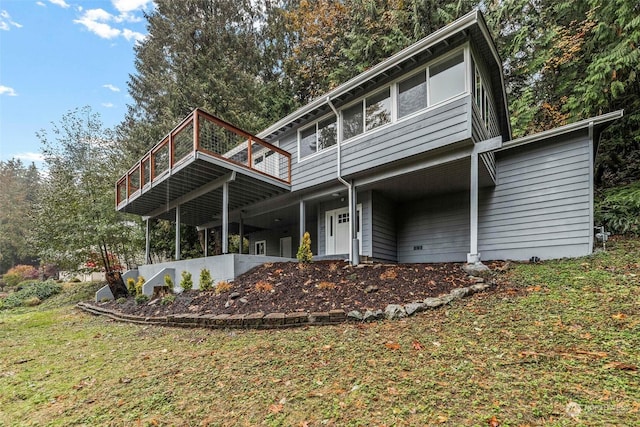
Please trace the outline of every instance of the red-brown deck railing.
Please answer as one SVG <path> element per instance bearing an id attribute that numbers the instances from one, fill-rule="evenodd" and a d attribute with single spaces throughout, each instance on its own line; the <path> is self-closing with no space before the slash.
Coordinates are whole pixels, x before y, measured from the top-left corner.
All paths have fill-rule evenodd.
<path id="1" fill-rule="evenodd" d="M 246 168 L 290 185 L 291 179 L 291 154 L 199 109 L 196 109 L 133 166 L 116 184 L 116 207 L 171 170 L 192 154 L 198 151 L 223 160 Z"/>

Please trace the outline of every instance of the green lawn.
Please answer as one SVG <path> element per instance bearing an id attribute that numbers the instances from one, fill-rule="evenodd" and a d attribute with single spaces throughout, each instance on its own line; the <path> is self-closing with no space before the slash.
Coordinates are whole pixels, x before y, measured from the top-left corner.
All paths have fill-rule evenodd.
<path id="1" fill-rule="evenodd" d="M 35 308 L 0 311 L 0 425 L 102 425 L 113 426 L 148 425 L 211 426 L 262 425 L 275 426 L 444 425 L 515 426 L 538 425 L 638 425 L 640 410 L 640 240 L 625 240 L 612 243 L 609 252 L 588 258 L 518 266 L 501 276 L 512 284 L 500 286 L 500 292 L 477 295 L 403 321 L 266 331 L 226 331 L 164 328 L 123 324 L 85 314 L 73 308 L 73 295 L 70 290 Z"/>

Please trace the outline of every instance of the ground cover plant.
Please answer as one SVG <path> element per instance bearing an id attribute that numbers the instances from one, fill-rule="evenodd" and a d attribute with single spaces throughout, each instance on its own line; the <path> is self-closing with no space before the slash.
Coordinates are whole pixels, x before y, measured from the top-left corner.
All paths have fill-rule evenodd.
<path id="1" fill-rule="evenodd" d="M 512 426 L 635 425 L 640 415 L 640 284 L 640 240 L 614 240 L 608 245 L 609 252 L 579 259 L 517 265 L 500 276 L 500 283 L 495 289 L 401 321 L 262 331 L 240 330 L 173 329 L 118 323 L 79 312 L 72 305 L 74 293 L 67 290 L 36 307 L 0 311 L 0 425 L 178 425 L 211 426 L 261 425 L 272 426 L 445 425 Z"/>

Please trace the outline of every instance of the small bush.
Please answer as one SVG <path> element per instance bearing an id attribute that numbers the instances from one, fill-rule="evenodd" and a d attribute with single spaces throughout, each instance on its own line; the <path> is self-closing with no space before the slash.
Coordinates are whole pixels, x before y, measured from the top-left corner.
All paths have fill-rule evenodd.
<path id="1" fill-rule="evenodd" d="M 128 292 L 132 295 L 136 294 L 136 283 L 134 279 L 130 277 L 129 276 L 126 283 Z"/>
<path id="2" fill-rule="evenodd" d="M 147 295 L 141 294 L 140 295 L 136 295 L 135 299 L 135 303 L 138 305 L 141 305 L 145 303 L 149 300 L 149 297 Z"/>
<path id="3" fill-rule="evenodd" d="M 232 285 L 229 282 L 225 281 L 220 281 L 216 286 L 215 290 L 216 294 L 220 294 L 223 293 L 228 292 L 232 289 Z"/>
<path id="4" fill-rule="evenodd" d="M 135 292 L 132 293 L 136 295 L 141 295 L 142 293 L 142 288 L 144 284 L 146 281 L 144 277 L 143 276 L 139 276 L 137 281 L 135 285 Z"/>
<path id="5" fill-rule="evenodd" d="M 182 277 L 180 284 L 181 288 L 185 291 L 189 291 L 192 290 L 193 286 L 193 282 L 191 273 L 187 271 L 183 271 L 181 275 Z"/>
<path id="6" fill-rule="evenodd" d="M 312 261 L 311 240 L 310 235 L 307 231 L 304 234 L 296 256 L 300 263 L 309 263 Z"/>
<path id="7" fill-rule="evenodd" d="M 18 265 L 6 271 L 8 272 L 3 276 L 4 283 L 5 281 L 8 286 L 12 287 L 23 281 L 37 279 L 38 277 L 38 270 L 34 267 L 30 265 Z"/>
<path id="8" fill-rule="evenodd" d="M 164 277 L 165 286 L 169 288 L 172 292 L 174 288 L 174 284 L 172 279 L 170 275 L 168 274 L 167 273 Z"/>
<path id="9" fill-rule="evenodd" d="M 176 297 L 174 294 L 170 294 L 165 296 L 161 299 L 161 305 L 167 305 L 171 304 L 175 301 Z"/>
<path id="10" fill-rule="evenodd" d="M 24 283 L 21 289 L 11 294 L 4 299 L 4 303 L 2 308 L 12 308 L 27 305 L 27 301 L 34 304 L 36 297 L 41 302 L 48 298 L 61 292 L 62 288 L 60 285 L 50 280 L 43 282 L 36 282 Z"/>
<path id="11" fill-rule="evenodd" d="M 273 285 L 264 281 L 260 281 L 256 283 L 255 288 L 258 292 L 270 292 L 274 290 Z"/>
<path id="12" fill-rule="evenodd" d="M 213 283 L 210 272 L 207 268 L 201 270 L 200 274 L 199 285 L 199 289 L 202 291 L 208 291 L 212 289 L 213 285 Z"/>
<path id="13" fill-rule="evenodd" d="M 127 299 L 128 298 L 121 297 L 116 300 L 116 303 L 121 304 L 122 304 L 126 303 Z"/>
<path id="14" fill-rule="evenodd" d="M 626 186 L 610 189 L 603 192 L 598 199 L 595 206 L 595 221 L 596 225 L 604 225 L 607 231 L 617 234 L 631 234 L 636 235 L 640 234 L 640 181 Z"/>
<path id="15" fill-rule="evenodd" d="M 41 300 L 37 296 L 33 296 L 33 297 L 28 298 L 23 301 L 23 305 L 29 307 L 37 306 L 37 305 L 41 304 Z"/>

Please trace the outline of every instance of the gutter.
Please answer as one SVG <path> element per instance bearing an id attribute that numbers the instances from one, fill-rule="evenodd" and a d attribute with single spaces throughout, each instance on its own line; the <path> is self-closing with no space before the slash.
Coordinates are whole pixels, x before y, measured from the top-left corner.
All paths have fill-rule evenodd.
<path id="1" fill-rule="evenodd" d="M 353 182 L 348 182 L 342 177 L 341 170 L 341 153 L 342 139 L 340 129 L 337 127 L 340 122 L 339 117 L 339 113 L 332 102 L 330 96 L 327 96 L 326 101 L 327 105 L 329 106 L 336 116 L 336 121 L 337 157 L 337 180 L 348 188 L 348 201 L 350 225 L 349 254 L 349 260 L 352 265 L 357 265 L 359 262 L 359 256 L 354 256 L 354 241 L 356 240 L 355 225 L 356 211 L 355 213 L 354 205 Z"/>

